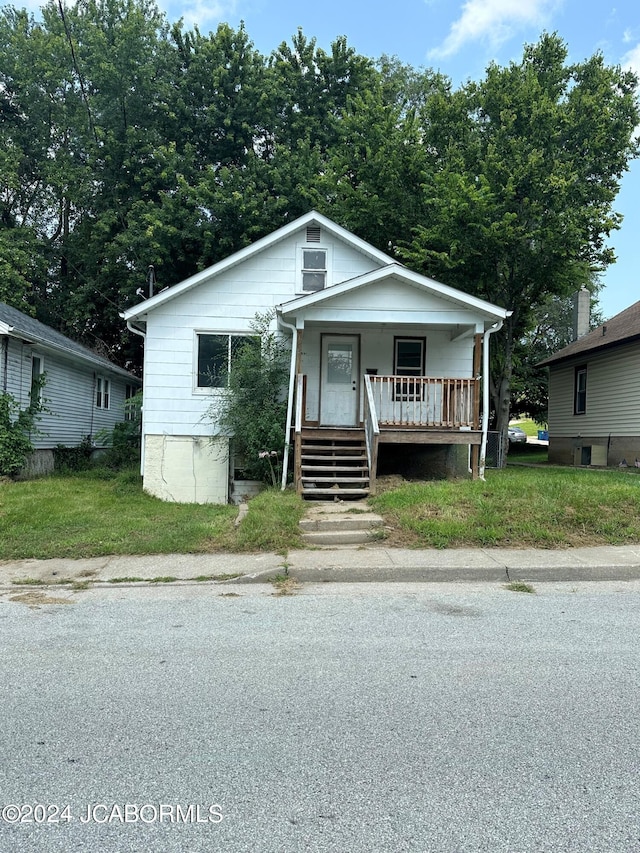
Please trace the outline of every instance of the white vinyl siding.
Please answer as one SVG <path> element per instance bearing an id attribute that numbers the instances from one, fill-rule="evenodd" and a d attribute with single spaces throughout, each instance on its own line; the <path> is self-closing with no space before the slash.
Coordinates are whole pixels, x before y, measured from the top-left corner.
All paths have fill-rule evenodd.
<path id="1" fill-rule="evenodd" d="M 260 254 L 226 270 L 210 282 L 204 281 L 197 287 L 155 309 L 148 318 L 144 366 L 144 385 L 145 391 L 143 415 L 145 434 L 206 436 L 211 434 L 212 426 L 207 414 L 212 397 L 197 388 L 195 377 L 196 364 L 194 334 L 212 329 L 219 334 L 251 334 L 256 313 L 267 311 L 298 296 L 301 286 L 301 246 L 306 245 L 306 233 L 302 231 L 265 248 Z M 323 232 L 323 244 L 310 244 L 309 248 L 328 248 L 328 282 L 335 284 L 376 269 L 378 265 L 368 257 L 338 240 L 326 240 Z"/>

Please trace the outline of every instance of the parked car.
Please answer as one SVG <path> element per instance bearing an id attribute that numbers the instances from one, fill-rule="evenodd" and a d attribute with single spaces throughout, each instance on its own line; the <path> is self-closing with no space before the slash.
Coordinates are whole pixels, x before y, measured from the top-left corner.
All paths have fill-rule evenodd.
<path id="1" fill-rule="evenodd" d="M 508 439 L 510 445 L 523 443 L 527 443 L 527 435 L 525 431 L 521 428 L 517 426 L 508 426 Z"/>

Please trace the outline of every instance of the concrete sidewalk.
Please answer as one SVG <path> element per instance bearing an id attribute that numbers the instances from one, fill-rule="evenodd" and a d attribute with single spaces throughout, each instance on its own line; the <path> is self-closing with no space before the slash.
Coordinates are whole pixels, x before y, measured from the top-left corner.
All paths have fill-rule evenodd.
<path id="1" fill-rule="evenodd" d="M 174 580 L 178 582 L 245 583 L 264 582 L 277 575 L 287 574 L 305 582 L 462 582 L 477 581 L 506 582 L 510 580 L 534 581 L 560 581 L 627 580 L 640 579 L 640 545 L 559 550 L 525 549 L 431 549 L 417 550 L 385 548 L 382 544 L 330 550 L 296 550 L 284 557 L 273 553 L 135 556 L 115 556 L 75 560 L 65 559 L 5 561 L 0 564 L 0 589 L 13 591 L 23 585 L 79 583 L 124 585 Z"/>

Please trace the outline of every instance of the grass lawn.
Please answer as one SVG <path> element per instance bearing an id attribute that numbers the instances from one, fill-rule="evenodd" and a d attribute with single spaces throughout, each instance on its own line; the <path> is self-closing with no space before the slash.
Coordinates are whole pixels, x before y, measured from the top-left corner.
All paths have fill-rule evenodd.
<path id="1" fill-rule="evenodd" d="M 139 475 L 134 471 L 114 473 L 101 468 L 69 475 L 60 475 L 24 482 L 3 481 L 0 485 L 0 559 L 68 557 L 74 558 L 120 554 L 200 553 L 219 551 L 248 551 L 266 549 L 278 552 L 298 544 L 297 522 L 303 510 L 302 502 L 295 494 L 267 491 L 251 502 L 249 514 L 240 527 L 233 526 L 238 508 L 226 506 L 166 503 L 143 492 Z"/>
<path id="2" fill-rule="evenodd" d="M 414 547 L 498 546 L 543 548 L 640 543 L 640 477 L 634 468 L 623 471 L 563 468 L 532 465 L 509 465 L 505 470 L 487 470 L 486 481 L 465 481 L 408 483 L 371 499 L 372 506 L 383 515 L 392 529 L 388 543 Z"/>
<path id="3" fill-rule="evenodd" d="M 249 502 L 249 513 L 239 526 L 234 525 L 238 509 L 228 506 L 165 503 L 142 492 L 140 477 L 134 472 L 113 473 L 98 469 L 87 472 L 23 482 L 0 482 L 0 559 L 68 557 L 74 558 L 120 554 L 194 553 L 270 551 L 283 554 L 300 545 L 298 523 L 306 506 L 294 492 L 267 490 Z M 614 470 L 573 469 L 535 464 L 517 464 L 520 454 L 510 454 L 506 470 L 487 470 L 485 482 L 465 480 L 401 483 L 369 500 L 372 507 L 383 515 L 390 530 L 385 544 L 412 547 L 506 546 L 511 547 L 562 547 L 640 543 L 640 471 L 636 469 Z M 535 462 L 536 449 L 523 448 L 525 462 Z"/>

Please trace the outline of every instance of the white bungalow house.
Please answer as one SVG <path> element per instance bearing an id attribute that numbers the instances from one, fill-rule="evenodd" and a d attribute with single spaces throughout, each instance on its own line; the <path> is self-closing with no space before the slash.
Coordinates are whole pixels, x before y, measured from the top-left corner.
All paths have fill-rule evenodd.
<path id="1" fill-rule="evenodd" d="M 37 432 L 30 437 L 35 452 L 26 467 L 26 474 L 45 473 L 53 469 L 55 447 L 59 445 L 76 448 L 88 435 L 98 447 L 95 440 L 126 419 L 125 403 L 142 385 L 140 379 L 57 331 L 5 303 L 0 303 L 0 390 L 11 395 L 21 409 L 28 408 L 34 393 L 38 393 L 46 404 L 37 424 Z M 36 379 L 45 374 L 45 386 L 38 391 Z"/>
<path id="2" fill-rule="evenodd" d="M 481 396 L 488 400 L 488 350 L 490 334 L 500 328 L 508 311 L 413 272 L 317 212 L 312 211 L 257 242 L 123 313 L 129 329 L 145 337 L 142 473 L 146 490 L 166 500 L 227 503 L 233 472 L 226 436 L 211 437 L 211 425 L 204 416 L 224 376 L 212 379 L 211 365 L 222 353 L 229 370 L 236 342 L 249 334 L 257 312 L 274 311 L 273 327 L 292 340 L 285 460 L 292 455 L 296 489 L 305 496 L 361 496 L 374 490 L 379 455 L 383 445 L 446 449 L 463 458 L 464 472 L 483 472 Z"/>

